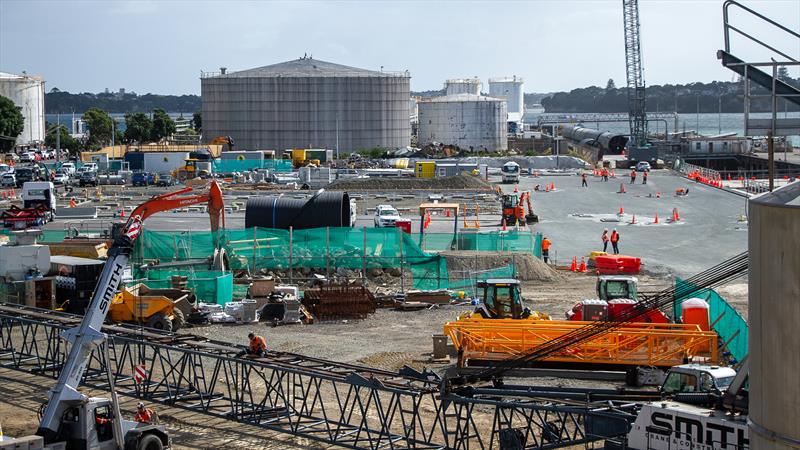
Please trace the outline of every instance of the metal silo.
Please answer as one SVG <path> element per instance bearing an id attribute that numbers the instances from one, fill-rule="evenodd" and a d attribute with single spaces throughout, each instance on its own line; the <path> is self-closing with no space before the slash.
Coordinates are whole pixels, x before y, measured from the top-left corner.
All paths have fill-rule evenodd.
<path id="1" fill-rule="evenodd" d="M 339 148 L 342 152 L 379 147 L 393 149 L 410 145 L 410 73 L 381 72 L 366 70 L 304 57 L 295 60 L 238 72 L 207 74 L 201 75 L 201 85 L 204 140 L 208 141 L 217 136 L 231 136 L 239 149 L 247 150 L 264 149 L 284 150 L 294 148 Z"/>
<path id="2" fill-rule="evenodd" d="M 445 81 L 445 95 L 467 94 L 480 95 L 482 84 L 480 80 L 476 78 L 470 79 L 450 79 Z"/>
<path id="3" fill-rule="evenodd" d="M 422 100 L 418 104 L 419 130 L 418 138 L 419 144 L 423 146 L 435 142 L 450 145 L 455 145 L 465 150 L 503 150 L 507 148 L 507 138 L 506 119 L 507 115 L 506 102 L 501 99 L 470 94 L 458 94 Z"/>
<path id="4" fill-rule="evenodd" d="M 750 370 L 749 405 L 750 449 L 796 449 L 800 438 L 798 415 L 800 408 L 800 334 L 797 330 L 800 325 L 800 181 L 749 200 L 749 346 Z"/>
<path id="5" fill-rule="evenodd" d="M 24 127 L 22 133 L 17 137 L 16 145 L 30 145 L 42 143 L 45 137 L 45 118 L 44 114 L 45 82 L 40 76 L 18 75 L 0 72 L 0 95 L 7 97 L 16 105 L 21 107 L 21 112 L 24 118 Z"/>
<path id="6" fill-rule="evenodd" d="M 503 98 L 507 100 L 509 114 L 516 114 L 520 116 L 524 113 L 524 95 L 523 97 L 524 82 L 521 77 L 513 76 L 514 77 L 496 78 L 489 79 L 489 95 L 498 98 Z"/>

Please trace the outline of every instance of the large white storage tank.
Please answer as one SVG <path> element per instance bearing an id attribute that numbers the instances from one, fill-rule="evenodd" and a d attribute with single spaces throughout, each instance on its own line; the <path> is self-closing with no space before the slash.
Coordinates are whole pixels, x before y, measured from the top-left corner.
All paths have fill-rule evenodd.
<path id="1" fill-rule="evenodd" d="M 482 84 L 480 80 L 476 78 L 470 79 L 448 79 L 445 83 L 445 95 L 469 94 L 480 95 Z"/>
<path id="2" fill-rule="evenodd" d="M 780 189 L 749 200 L 749 302 L 748 306 L 750 327 L 749 340 L 750 373 L 749 403 L 750 449 L 795 450 L 800 439 L 800 377 L 800 335 L 797 331 L 800 320 L 800 182 L 795 182 Z"/>
<path id="3" fill-rule="evenodd" d="M 21 108 L 21 112 L 24 118 L 24 127 L 22 132 L 17 138 L 16 145 L 32 145 L 44 142 L 45 135 L 45 111 L 44 107 L 45 89 L 45 82 L 40 76 L 18 75 L 0 72 L 0 95 L 7 97 L 16 105 Z"/>
<path id="4" fill-rule="evenodd" d="M 471 151 L 484 150 L 493 151 L 507 149 L 506 119 L 507 115 L 506 102 L 501 99 L 470 94 L 458 94 L 447 96 L 437 97 L 418 102 L 419 126 L 418 141 L 421 146 L 436 142 L 448 145 L 456 145 L 462 149 Z"/>
<path id="5" fill-rule="evenodd" d="M 524 112 L 524 82 L 521 77 L 513 76 L 514 77 L 493 78 L 489 79 L 489 95 L 493 97 L 506 99 L 508 112 L 509 114 L 521 116 Z"/>

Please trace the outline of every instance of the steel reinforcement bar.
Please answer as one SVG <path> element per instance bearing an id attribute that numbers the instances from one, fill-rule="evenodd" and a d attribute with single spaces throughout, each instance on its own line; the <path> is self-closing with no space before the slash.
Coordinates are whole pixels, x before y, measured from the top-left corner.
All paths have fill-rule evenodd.
<path id="1" fill-rule="evenodd" d="M 519 391 L 486 395 L 440 392 L 440 379 L 435 374 L 407 369 L 395 372 L 273 351 L 263 358 L 237 358 L 238 349 L 231 344 L 191 335 L 163 333 L 130 326 L 106 325 L 102 330 L 109 335 L 108 361 L 100 348 L 92 353 L 83 383 L 87 387 L 109 390 L 106 365 L 111 365 L 116 391 L 121 394 L 215 416 L 342 447 L 363 449 L 394 448 L 436 449 L 555 448 L 593 441 L 625 433 L 632 416 L 623 410 L 585 403 L 556 403 Z M 81 322 L 80 316 L 10 304 L 0 304 L 0 366 L 56 378 L 64 364 L 69 349 L 59 334 Z M 145 379 L 137 380 L 134 376 L 136 367 L 144 363 Z"/>

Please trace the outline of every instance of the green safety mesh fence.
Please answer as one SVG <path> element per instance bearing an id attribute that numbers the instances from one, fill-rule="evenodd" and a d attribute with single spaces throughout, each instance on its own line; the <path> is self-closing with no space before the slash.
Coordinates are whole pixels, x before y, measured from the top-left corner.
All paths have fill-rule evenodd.
<path id="1" fill-rule="evenodd" d="M 515 278 L 516 274 L 515 266 L 513 264 L 493 269 L 474 272 L 470 273 L 470 277 L 457 280 L 449 280 L 449 289 L 459 294 L 463 292 L 465 297 L 475 297 L 479 295 L 475 287 L 478 281 L 487 279 L 506 278 Z"/>
<path id="2" fill-rule="evenodd" d="M 257 169 L 266 169 L 272 172 L 292 172 L 292 161 L 279 159 L 273 160 L 245 160 L 213 160 L 212 167 L 215 173 L 225 173 L 251 171 Z"/>
<path id="3" fill-rule="evenodd" d="M 539 256 L 541 236 L 529 232 L 475 233 L 469 238 L 474 245 L 463 246 L 464 238 L 450 233 L 406 234 L 395 228 L 323 228 L 293 231 L 262 228 L 221 231 L 219 237 L 228 255 L 232 269 L 269 270 L 283 270 L 293 268 L 314 268 L 334 273 L 337 269 L 349 269 L 357 271 L 374 268 L 402 268 L 411 273 L 413 289 L 438 289 L 458 287 L 461 291 L 472 282 L 462 280 L 450 280 L 445 258 L 426 251 L 430 249 L 441 250 L 473 250 L 524 251 Z M 133 257 L 138 262 L 149 260 L 169 261 L 202 260 L 214 254 L 214 235 L 210 232 L 166 232 L 145 230 L 138 241 Z M 513 277 L 513 266 L 508 267 L 482 277 Z"/>
<path id="4" fill-rule="evenodd" d="M 223 305 L 235 298 L 242 298 L 246 296 L 246 288 L 244 292 L 238 290 L 239 297 L 234 297 L 233 275 L 229 272 L 200 270 L 172 269 L 147 270 L 146 273 L 136 272 L 136 276 L 142 276 L 127 284 L 143 283 L 151 288 L 167 288 L 172 287 L 171 276 L 187 276 L 187 287 L 194 292 L 198 300 L 208 303 L 215 303 Z"/>
<path id="5" fill-rule="evenodd" d="M 713 328 L 719 335 L 723 342 L 731 341 L 727 344 L 728 351 L 740 362 L 748 353 L 748 342 L 749 328 L 747 323 L 739 313 L 721 296 L 714 289 L 702 289 L 690 295 L 680 298 L 675 302 L 673 313 L 675 318 L 680 317 L 681 305 L 683 301 L 692 298 L 699 298 L 704 300 L 709 304 L 711 322 L 714 323 Z M 682 279 L 676 279 L 676 292 L 686 292 L 694 286 Z"/>

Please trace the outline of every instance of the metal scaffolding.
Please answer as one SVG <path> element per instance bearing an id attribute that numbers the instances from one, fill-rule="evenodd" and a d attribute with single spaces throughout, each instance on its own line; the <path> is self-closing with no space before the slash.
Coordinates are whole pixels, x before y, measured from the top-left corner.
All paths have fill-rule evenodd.
<path id="1" fill-rule="evenodd" d="M 394 372 L 280 352 L 269 352 L 264 358 L 236 358 L 239 349 L 229 343 L 209 340 L 198 336 L 161 333 L 130 326 L 106 325 L 102 330 L 109 335 L 108 359 L 100 347 L 92 353 L 83 383 L 87 387 L 109 390 L 106 366 L 111 368 L 117 393 L 211 415 L 346 448 L 490 449 L 495 448 L 554 448 L 594 441 L 626 433 L 633 416 L 628 411 L 611 403 L 562 402 L 537 398 L 534 392 L 488 388 L 476 391 L 459 392 L 441 389 L 439 377 L 430 372 L 419 372 L 409 368 Z M 56 378 L 65 362 L 67 347 L 59 337 L 62 331 L 78 324 L 81 318 L 70 314 L 3 303 L 0 307 L 0 364 L 4 367 Z M 145 366 L 146 378 L 139 382 L 133 377 L 136 366 Z"/>

